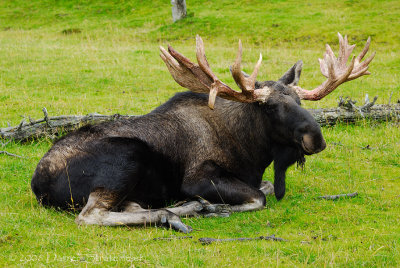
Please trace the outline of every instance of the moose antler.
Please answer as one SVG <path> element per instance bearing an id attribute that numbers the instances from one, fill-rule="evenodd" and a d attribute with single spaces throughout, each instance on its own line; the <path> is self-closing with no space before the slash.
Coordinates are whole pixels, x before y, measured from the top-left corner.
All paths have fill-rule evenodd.
<path id="1" fill-rule="evenodd" d="M 161 56 L 175 81 L 180 85 L 192 91 L 200 93 L 209 93 L 209 101 L 208 105 L 213 110 L 217 94 L 223 98 L 240 102 L 251 102 L 264 101 L 269 94 L 271 90 L 267 87 L 259 89 L 255 89 L 255 82 L 259 67 L 260 67 L 262 58 L 261 54 L 254 70 L 250 77 L 245 77 L 240 70 L 240 66 L 242 54 L 242 45 L 239 39 L 239 49 L 237 58 L 232 68 L 232 74 L 237 84 L 241 88 L 242 92 L 237 92 L 224 83 L 212 72 L 206 57 L 203 41 L 200 36 L 196 35 L 196 54 L 198 65 L 193 63 L 187 58 L 168 45 L 168 52 L 160 45 Z"/>
<path id="2" fill-rule="evenodd" d="M 234 79 L 236 83 L 240 88 L 242 90 L 243 94 L 252 94 L 255 88 L 256 76 L 257 78 L 258 71 L 261 65 L 262 59 L 262 55 L 260 52 L 260 56 L 252 74 L 248 77 L 247 77 L 243 74 L 241 70 L 242 48 L 242 44 L 240 40 L 239 41 L 239 47 L 237 56 L 236 60 L 231 69 L 231 72 Z"/>
<path id="3" fill-rule="evenodd" d="M 332 50 L 328 44 L 326 46 L 326 52 L 323 59 L 319 59 L 321 72 L 328 79 L 316 88 L 312 90 L 306 90 L 296 86 L 293 87 L 301 99 L 308 100 L 320 100 L 338 87 L 342 83 L 353 80 L 361 76 L 371 74 L 368 70 L 369 66 L 368 65 L 373 59 L 375 55 L 375 51 L 366 61 L 362 62 L 361 61 L 368 51 L 371 40 L 371 38 L 369 37 L 363 50 L 357 57 L 353 57 L 348 67 L 346 64 L 349 58 L 349 57 L 355 46 L 356 45 L 349 45 L 347 37 L 346 35 L 343 39 L 342 34 L 338 33 L 339 41 L 339 45 L 340 45 L 338 58 L 336 58 Z"/>

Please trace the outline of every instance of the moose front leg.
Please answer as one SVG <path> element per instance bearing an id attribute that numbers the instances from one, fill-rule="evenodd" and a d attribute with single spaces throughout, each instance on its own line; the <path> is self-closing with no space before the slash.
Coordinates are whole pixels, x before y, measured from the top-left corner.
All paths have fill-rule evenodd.
<path id="1" fill-rule="evenodd" d="M 274 161 L 274 192 L 277 200 L 281 200 L 284 197 L 286 188 L 285 177 L 287 168 L 296 162 L 303 163 L 305 162 L 304 156 L 298 148 L 292 147 L 277 147 L 273 149 Z"/>
<path id="2" fill-rule="evenodd" d="M 196 173 L 189 177 L 184 179 L 182 187 L 182 192 L 189 198 L 193 198 L 197 197 L 209 201 L 207 202 L 202 201 L 205 212 L 216 213 L 220 212 L 219 209 L 227 211 L 227 209 L 233 212 L 249 211 L 262 209 L 265 205 L 266 200 L 263 192 L 258 189 L 251 186 L 238 179 L 212 161 L 205 161 L 198 169 Z"/>
<path id="3" fill-rule="evenodd" d="M 176 230 L 186 233 L 191 232 L 192 228 L 182 223 L 179 216 L 166 209 L 149 209 L 147 210 L 130 204 L 127 209 L 121 212 L 115 212 L 111 211 L 112 207 L 116 203 L 116 199 L 113 194 L 103 189 L 94 191 L 90 194 L 86 205 L 77 217 L 75 221 L 79 225 L 83 224 L 92 225 L 115 226 L 126 225 L 147 225 L 160 224 L 168 226 Z"/>

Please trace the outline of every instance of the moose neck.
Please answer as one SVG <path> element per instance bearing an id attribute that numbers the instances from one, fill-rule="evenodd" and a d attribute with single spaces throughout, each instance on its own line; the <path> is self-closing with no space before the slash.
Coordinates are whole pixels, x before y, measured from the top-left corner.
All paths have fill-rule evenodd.
<path id="1" fill-rule="evenodd" d="M 240 145 L 240 149 L 247 159 L 251 159 L 252 162 L 258 166 L 265 168 L 271 161 L 270 149 L 271 145 L 269 134 L 270 125 L 268 119 L 261 106 L 257 103 L 242 103 L 231 101 L 222 100 L 216 103 L 216 107 L 213 112 L 217 113 L 219 118 L 223 123 L 219 128 L 226 128 L 232 138 L 236 140 Z"/>

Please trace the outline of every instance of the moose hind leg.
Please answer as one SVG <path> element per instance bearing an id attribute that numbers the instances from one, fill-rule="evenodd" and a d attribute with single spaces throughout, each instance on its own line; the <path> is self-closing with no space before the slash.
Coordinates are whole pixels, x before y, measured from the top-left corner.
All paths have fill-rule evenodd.
<path id="1" fill-rule="evenodd" d="M 84 224 L 91 225 L 116 226 L 125 225 L 145 225 L 160 224 L 168 226 L 176 230 L 186 233 L 191 232 L 192 228 L 182 223 L 179 217 L 175 214 L 165 209 L 158 209 L 152 210 L 138 209 L 131 212 L 127 211 L 117 212 L 112 211 L 113 205 L 117 202 L 117 198 L 115 194 L 103 189 L 97 189 L 89 195 L 88 202 L 76 219 L 75 222 L 80 225 Z"/>
<path id="2" fill-rule="evenodd" d="M 192 201 L 188 202 L 184 202 L 183 204 L 171 207 L 165 208 L 169 211 L 179 216 L 198 216 L 197 212 L 199 212 L 203 209 L 203 205 L 200 202 L 196 201 Z M 123 212 L 131 212 L 148 211 L 140 206 L 138 203 L 129 201 L 130 202 L 125 202 L 122 207 L 123 207 Z"/>
<path id="3" fill-rule="evenodd" d="M 198 216 L 198 211 L 199 213 L 202 209 L 203 211 L 203 205 L 198 201 L 189 201 L 191 202 L 187 202 L 179 206 L 168 208 L 166 209 L 169 211 L 179 216 L 185 216 L 183 217 L 189 216 L 187 217 L 194 216 Z"/>

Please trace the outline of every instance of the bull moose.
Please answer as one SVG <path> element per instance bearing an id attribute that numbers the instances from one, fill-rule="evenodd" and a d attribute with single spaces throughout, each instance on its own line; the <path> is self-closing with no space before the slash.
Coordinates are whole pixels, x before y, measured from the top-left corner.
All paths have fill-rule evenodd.
<path id="1" fill-rule="evenodd" d="M 168 51 L 160 46 L 160 55 L 176 82 L 191 91 L 178 94 L 148 114 L 133 118 L 85 126 L 58 140 L 40 161 L 33 175 L 31 186 L 40 204 L 65 209 L 76 209 L 81 210 L 76 219 L 77 224 L 94 224 L 110 226 L 121 225 L 164 224 L 182 232 L 190 232 L 191 228 L 181 222 L 179 216 L 200 213 L 218 213 L 257 210 L 265 206 L 267 194 L 274 193 L 278 201 L 285 195 L 285 174 L 288 167 L 295 163 L 304 163 L 304 156 L 321 152 L 326 146 L 320 127 L 308 111 L 300 106 L 300 100 L 318 100 L 326 96 L 341 84 L 368 74 L 368 66 L 375 54 L 361 62 L 369 48 L 370 37 L 361 53 L 346 65 L 355 45 L 349 45 L 347 39 L 339 34 L 340 51 L 337 59 L 328 44 L 324 58 L 320 60 L 321 73 L 328 79 L 312 91 L 302 89 L 298 84 L 302 68 L 302 61 L 298 61 L 277 81 L 255 81 L 262 59 L 261 54 L 252 74 L 248 75 L 241 71 L 242 46 L 240 41 L 236 60 L 230 69 L 233 77 L 241 92 L 235 91 L 219 80 L 211 70 L 206 58 L 202 38 L 196 37 L 197 65 L 168 45 Z M 274 184 L 261 180 L 264 170 L 274 161 Z M 166 209 L 171 202 L 186 200 L 182 205 Z"/>

